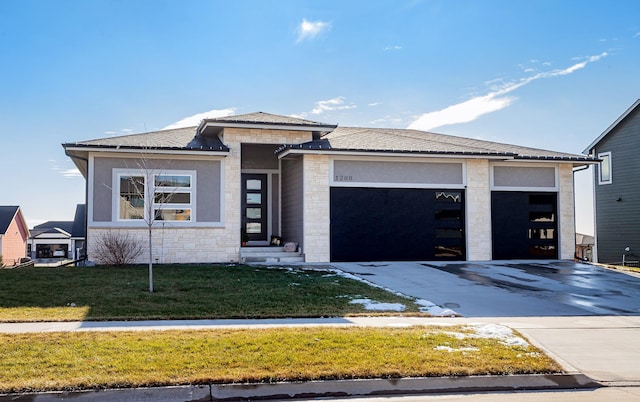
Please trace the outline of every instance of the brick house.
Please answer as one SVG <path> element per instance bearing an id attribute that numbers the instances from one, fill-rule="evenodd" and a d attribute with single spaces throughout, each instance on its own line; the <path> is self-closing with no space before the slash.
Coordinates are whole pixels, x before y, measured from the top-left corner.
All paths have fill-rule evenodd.
<path id="1" fill-rule="evenodd" d="M 106 231 L 120 231 L 145 242 L 145 218 L 155 216 L 154 253 L 160 262 L 236 262 L 257 246 L 268 246 L 273 236 L 298 244 L 301 256 L 306 262 L 413 260 L 572 259 L 575 251 L 573 169 L 596 162 L 590 157 L 413 130 L 339 126 L 262 112 L 204 120 L 198 126 L 62 144 L 87 181 L 87 246 L 90 260 L 98 237 Z"/>
<path id="2" fill-rule="evenodd" d="M 29 236 L 29 232 L 28 227 L 19 206 L 0 206 L 0 256 L 2 256 L 2 263 L 7 266 L 11 266 L 19 263 L 21 259 L 26 257 L 27 249 L 27 240 Z"/>

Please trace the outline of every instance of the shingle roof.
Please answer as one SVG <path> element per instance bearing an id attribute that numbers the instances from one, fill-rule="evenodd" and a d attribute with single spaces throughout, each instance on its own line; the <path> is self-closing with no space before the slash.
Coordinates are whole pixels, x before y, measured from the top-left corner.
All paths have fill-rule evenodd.
<path id="1" fill-rule="evenodd" d="M 219 118 L 205 119 L 207 122 L 230 123 L 259 124 L 300 126 L 319 127 L 337 127 L 334 125 L 329 125 L 325 123 L 318 122 L 295 117 L 278 115 L 262 112 L 256 112 L 254 113 L 228 116 Z"/>
<path id="2" fill-rule="evenodd" d="M 196 127 L 183 128 L 157 131 L 137 134 L 104 138 L 63 144 L 64 147 L 94 147 L 136 149 L 140 148 L 157 149 L 171 149 L 175 150 L 180 149 L 214 151 L 220 151 L 227 152 L 229 149 L 220 140 L 217 136 L 196 136 Z"/>
<path id="3" fill-rule="evenodd" d="M 85 220 L 86 204 L 78 204 L 76 208 L 72 229 L 71 233 L 72 237 L 77 238 L 84 238 L 86 234 L 86 224 Z"/>
<path id="4" fill-rule="evenodd" d="M 340 127 L 303 119 L 260 112 L 203 120 L 200 126 L 150 132 L 146 133 L 114 137 L 64 144 L 63 147 L 96 147 L 122 149 L 138 149 L 199 150 L 228 152 L 229 148 L 223 144 L 218 136 L 201 132 L 203 126 L 210 123 L 217 127 L 236 124 L 288 126 L 304 127 L 329 132 L 320 139 L 301 144 L 290 144 L 280 147 L 277 152 L 282 152 L 287 149 L 367 152 L 390 153 L 415 153 L 422 154 L 503 156 L 517 159 L 583 161 L 591 162 L 595 159 L 581 155 L 544 150 L 454 136 L 407 129 L 348 127 Z"/>
<path id="5" fill-rule="evenodd" d="M 283 146 L 276 152 L 282 152 L 287 149 L 375 152 L 398 153 L 449 154 L 474 155 L 500 155 L 523 159 L 552 159 L 578 161 L 586 161 L 592 159 L 581 155 L 558 152 L 467 138 L 407 129 L 362 128 L 354 127 L 338 127 L 332 132 L 324 136 L 320 139 L 302 144 L 292 144 Z"/>
<path id="6" fill-rule="evenodd" d="M 4 235 L 8 229 L 14 217 L 18 211 L 19 206 L 0 206 L 0 234 Z"/>
<path id="7" fill-rule="evenodd" d="M 58 231 L 55 229 L 60 229 L 70 234 L 72 233 L 73 226 L 74 222 L 72 221 L 48 221 L 41 224 L 34 226 L 31 231 L 33 236 L 44 233 L 54 233 Z"/>

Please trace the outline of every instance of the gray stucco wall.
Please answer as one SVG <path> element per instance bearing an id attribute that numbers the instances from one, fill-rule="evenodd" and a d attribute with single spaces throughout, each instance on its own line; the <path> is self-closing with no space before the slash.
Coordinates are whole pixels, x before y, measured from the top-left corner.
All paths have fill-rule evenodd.
<path id="1" fill-rule="evenodd" d="M 189 170 L 196 171 L 196 218 L 198 222 L 221 222 L 221 160 L 183 160 L 149 159 L 144 162 L 149 169 L 158 170 L 158 172 L 173 170 Z M 93 184 L 93 211 L 92 216 L 94 222 L 112 222 L 112 189 L 113 169 L 140 169 L 140 160 L 133 158 L 111 158 L 95 157 L 94 161 Z"/>
<path id="2" fill-rule="evenodd" d="M 600 153 L 611 152 L 611 184 L 598 184 L 599 166 L 595 166 L 594 185 L 595 192 L 596 236 L 598 261 L 604 263 L 621 262 L 625 247 L 630 247 L 631 253 L 640 256 L 640 126 L 640 109 L 637 108 L 613 129 L 595 148 L 595 157 Z"/>
<path id="3" fill-rule="evenodd" d="M 385 183 L 446 184 L 463 184 L 463 167 L 462 163 L 445 163 L 395 162 L 363 161 L 335 160 L 334 165 L 333 180 L 337 182 Z"/>
<path id="4" fill-rule="evenodd" d="M 303 167 L 302 158 L 289 160 L 282 160 L 282 220 L 283 224 L 282 231 L 282 237 L 283 241 L 291 241 L 299 243 L 302 247 L 303 235 Z"/>
<path id="5" fill-rule="evenodd" d="M 274 153 L 279 146 L 280 145 L 266 144 L 241 144 L 241 169 L 279 169 L 278 159 Z"/>
<path id="6" fill-rule="evenodd" d="M 494 166 L 494 185 L 498 187 L 520 187 L 543 188 L 552 188 L 556 187 L 556 171 L 554 167 L 526 167 L 504 166 Z"/>

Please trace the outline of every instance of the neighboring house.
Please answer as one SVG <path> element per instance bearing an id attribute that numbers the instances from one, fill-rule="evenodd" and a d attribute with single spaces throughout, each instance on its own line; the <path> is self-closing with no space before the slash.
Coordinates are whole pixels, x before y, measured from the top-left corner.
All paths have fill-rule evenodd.
<path id="1" fill-rule="evenodd" d="M 573 259 L 575 251 L 573 168 L 597 162 L 590 157 L 412 130 L 337 126 L 302 119 L 259 112 L 243 115 L 203 120 L 198 126 L 62 144 L 87 181 L 88 253 L 90 260 L 100 237 L 106 232 L 126 234 L 146 245 L 147 233 L 146 217 L 157 215 L 153 239 L 154 255 L 161 263 L 240 261 L 242 232 L 246 232 L 250 246 L 268 245 L 272 235 L 298 244 L 307 262 L 413 260 Z M 146 253 L 136 261 L 145 262 Z"/>
<path id="2" fill-rule="evenodd" d="M 584 261 L 593 261 L 593 256 L 594 236 L 577 233 L 576 236 L 576 253 L 575 258 Z"/>
<path id="3" fill-rule="evenodd" d="M 33 259 L 41 260 L 56 259 L 70 259 L 75 260 L 81 258 L 84 253 L 85 227 L 85 204 L 77 204 L 74 221 L 49 221 L 36 226 L 31 230 L 31 234 L 28 241 L 28 248 L 29 256 Z"/>
<path id="4" fill-rule="evenodd" d="M 29 232 L 26 222 L 19 206 L 0 206 L 0 255 L 2 258 L 2 263 L 7 266 L 12 266 L 18 264 L 22 258 L 26 258 L 26 245 Z"/>
<path id="5" fill-rule="evenodd" d="M 640 98 L 615 121 L 591 144 L 582 152 L 600 160 L 600 162 L 594 169 L 595 253 L 595 261 L 603 263 L 621 263 L 624 255 L 640 256 L 640 156 Z M 628 246 L 629 251 L 625 251 Z"/>

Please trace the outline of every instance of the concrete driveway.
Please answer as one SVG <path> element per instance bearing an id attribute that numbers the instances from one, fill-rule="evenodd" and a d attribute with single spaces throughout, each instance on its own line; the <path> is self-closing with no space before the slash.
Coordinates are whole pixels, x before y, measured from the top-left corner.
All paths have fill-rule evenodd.
<path id="1" fill-rule="evenodd" d="M 449 322 L 489 322 L 504 325 L 517 330 L 556 359 L 569 372 L 578 371 L 605 385 L 640 386 L 640 284 L 640 278 L 591 265 L 564 261 L 495 261 L 491 262 L 432 263 L 404 262 L 382 263 L 341 263 L 334 266 L 381 286 L 449 308 L 461 314 L 465 318 L 449 319 Z"/>
<path id="2" fill-rule="evenodd" d="M 335 267 L 358 276 L 378 285 L 446 307 L 466 317 L 516 317 L 611 315 L 640 315 L 640 278 L 592 265 L 565 261 L 493 261 L 489 262 L 386 262 L 364 263 L 332 263 Z"/>

